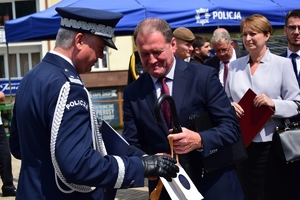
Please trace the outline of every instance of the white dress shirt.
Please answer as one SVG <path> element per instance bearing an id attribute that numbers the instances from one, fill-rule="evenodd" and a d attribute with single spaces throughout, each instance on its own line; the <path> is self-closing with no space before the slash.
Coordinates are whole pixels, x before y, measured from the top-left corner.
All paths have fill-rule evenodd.
<path id="1" fill-rule="evenodd" d="M 174 62 L 170 70 L 165 76 L 167 79 L 166 84 L 167 84 L 169 88 L 170 94 L 172 97 L 172 93 L 174 74 L 176 62 L 176 60 L 174 57 Z M 160 97 L 161 93 L 161 87 L 162 87 L 160 82 L 156 81 L 159 79 L 157 78 L 155 78 L 151 76 L 152 80 L 156 90 L 157 98 Z"/>
<path id="2" fill-rule="evenodd" d="M 224 64 L 221 60 L 220 62 L 220 64 L 219 77 L 220 81 L 223 87 L 224 87 L 223 77 L 224 75 L 224 67 L 225 69 Z M 230 63 L 235 60 L 237 59 L 235 50 L 233 48 L 233 53 L 231 58 L 230 59 L 228 64 L 228 68 L 230 67 Z"/>

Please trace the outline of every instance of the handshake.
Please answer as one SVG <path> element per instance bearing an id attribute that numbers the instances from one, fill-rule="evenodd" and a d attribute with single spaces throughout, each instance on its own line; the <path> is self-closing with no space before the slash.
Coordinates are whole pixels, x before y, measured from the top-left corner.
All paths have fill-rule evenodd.
<path id="1" fill-rule="evenodd" d="M 167 181 L 171 182 L 173 177 L 174 179 L 177 175 L 177 172 L 179 172 L 179 168 L 176 164 L 176 160 L 173 158 L 166 156 L 162 156 L 150 155 L 152 156 L 147 156 L 141 157 L 141 160 L 143 164 L 144 168 L 144 176 L 147 177 L 158 177 L 156 176 L 164 177 Z"/>

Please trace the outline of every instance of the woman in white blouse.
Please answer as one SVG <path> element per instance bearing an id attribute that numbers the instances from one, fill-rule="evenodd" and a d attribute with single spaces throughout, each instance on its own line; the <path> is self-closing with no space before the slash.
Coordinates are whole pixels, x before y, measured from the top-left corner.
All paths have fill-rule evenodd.
<path id="1" fill-rule="evenodd" d="M 263 200 L 268 199 L 272 200 L 287 199 L 300 199 L 300 193 L 296 186 L 296 181 L 293 175 L 293 166 L 282 163 L 274 152 L 271 143 L 274 130 L 276 126 L 283 123 L 283 118 L 287 118 L 298 114 L 297 105 L 291 100 L 300 100 L 298 83 L 295 77 L 292 64 L 289 59 L 272 54 L 269 50 L 266 45 L 272 31 L 272 27 L 268 19 L 261 15 L 255 14 L 242 20 L 240 27 L 244 45 L 249 52 L 249 55 L 239 58 L 231 63 L 225 88 L 226 92 L 232 103 L 239 118 L 243 117 L 244 113 L 244 109 L 237 104 L 250 87 L 257 95 L 252 103 L 257 107 L 264 105 L 272 107 L 275 111 L 274 115 L 269 120 L 255 137 L 247 148 L 248 155 L 248 159 L 237 164 L 237 169 L 241 185 L 245 195 L 245 200 Z"/>

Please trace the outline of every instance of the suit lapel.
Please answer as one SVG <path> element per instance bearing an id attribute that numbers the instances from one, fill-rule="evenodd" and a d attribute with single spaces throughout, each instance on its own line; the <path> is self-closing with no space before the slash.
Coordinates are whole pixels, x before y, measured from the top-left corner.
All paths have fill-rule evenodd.
<path id="1" fill-rule="evenodd" d="M 220 59 L 216 56 L 215 56 L 212 58 L 214 62 L 214 65 L 213 63 L 215 70 L 216 68 L 219 73 L 220 69 Z"/>
<path id="2" fill-rule="evenodd" d="M 144 83 L 142 87 L 143 88 L 142 92 L 143 91 L 145 98 L 146 101 L 149 108 L 151 112 L 151 114 L 154 120 L 154 106 L 157 99 L 157 97 L 154 85 L 150 75 L 147 73 L 145 76 L 145 81 L 141 81 Z M 167 123 L 162 123 L 164 124 L 158 124 L 158 126 L 162 129 L 166 136 L 169 134 L 167 125 L 165 124 Z M 161 117 L 163 118 L 163 116 L 161 113 Z"/>
<path id="3" fill-rule="evenodd" d="M 156 99 L 156 93 L 155 89 L 153 85 L 153 82 L 150 75 L 147 73 L 145 77 L 145 81 L 143 81 L 143 87 L 142 92 L 143 92 L 147 103 L 149 108 L 150 109 L 153 116 L 154 111 L 153 110 Z"/>
<path id="4" fill-rule="evenodd" d="M 176 65 L 174 75 L 173 87 L 172 96 L 174 99 L 176 107 L 177 113 L 179 116 L 181 106 L 183 101 L 186 89 L 187 83 L 187 73 L 185 73 L 185 71 L 187 68 L 187 62 L 182 61 L 181 59 L 176 57 Z"/>
<path id="5" fill-rule="evenodd" d="M 280 55 L 280 56 L 287 57 L 287 51 L 285 51 L 285 52 Z"/>
<path id="6" fill-rule="evenodd" d="M 280 56 L 288 58 L 287 55 L 287 49 L 284 53 L 280 54 Z M 298 74 L 297 79 L 299 87 L 300 87 L 300 74 Z M 289 59 L 290 59 L 290 58 L 289 57 Z"/>

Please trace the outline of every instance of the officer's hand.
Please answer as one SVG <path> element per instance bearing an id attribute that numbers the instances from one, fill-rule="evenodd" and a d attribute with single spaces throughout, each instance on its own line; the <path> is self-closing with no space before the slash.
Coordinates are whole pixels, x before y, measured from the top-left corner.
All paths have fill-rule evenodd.
<path id="1" fill-rule="evenodd" d="M 144 176 L 147 177 L 151 177 L 158 176 L 163 177 L 168 181 L 172 181 L 171 177 L 172 178 L 174 178 L 178 175 L 175 173 L 179 172 L 179 169 L 177 165 L 174 164 L 176 164 L 176 160 L 173 158 L 166 156 L 162 156 L 150 155 L 152 156 L 147 156 L 141 157 L 141 160 L 144 166 Z"/>

